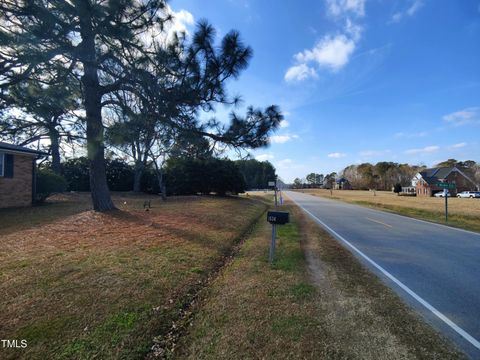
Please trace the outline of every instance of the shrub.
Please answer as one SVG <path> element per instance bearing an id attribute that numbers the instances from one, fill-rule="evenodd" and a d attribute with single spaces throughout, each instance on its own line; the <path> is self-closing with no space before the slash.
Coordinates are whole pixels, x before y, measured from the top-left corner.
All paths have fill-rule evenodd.
<path id="1" fill-rule="evenodd" d="M 69 191 L 90 191 L 89 176 L 89 168 L 88 159 L 85 157 L 76 158 L 70 159 L 62 163 L 62 171 L 67 181 Z"/>
<path id="2" fill-rule="evenodd" d="M 44 202 L 47 198 L 53 194 L 60 193 L 65 191 L 67 187 L 67 183 L 64 177 L 56 174 L 52 171 L 48 169 L 39 169 L 37 173 L 36 184 L 36 202 Z"/>
<path id="3" fill-rule="evenodd" d="M 402 187 L 400 183 L 396 183 L 398 184 L 395 184 L 393 191 L 393 192 L 398 194 L 402 192 Z"/>
<path id="4" fill-rule="evenodd" d="M 236 194 L 245 190 L 245 181 L 236 164 L 231 160 L 211 158 L 206 159 L 172 158 L 167 161 L 166 171 L 167 189 L 168 193 L 179 195 L 187 195 L 200 193 L 207 194 L 214 192 L 219 195 L 224 195 L 228 193 Z"/>

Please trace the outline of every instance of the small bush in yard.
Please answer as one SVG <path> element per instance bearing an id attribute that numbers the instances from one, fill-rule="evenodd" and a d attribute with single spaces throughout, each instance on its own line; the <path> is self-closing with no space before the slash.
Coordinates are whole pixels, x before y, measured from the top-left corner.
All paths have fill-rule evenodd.
<path id="1" fill-rule="evenodd" d="M 397 195 L 402 192 L 402 187 L 400 183 L 396 183 L 398 184 L 395 184 L 393 191 L 393 192 L 397 194 Z"/>
<path id="2" fill-rule="evenodd" d="M 55 193 L 59 193 L 65 191 L 67 187 L 67 183 L 64 177 L 56 174 L 52 171 L 48 169 L 41 169 L 37 171 L 36 188 L 36 202 L 43 202 L 51 195 Z"/>

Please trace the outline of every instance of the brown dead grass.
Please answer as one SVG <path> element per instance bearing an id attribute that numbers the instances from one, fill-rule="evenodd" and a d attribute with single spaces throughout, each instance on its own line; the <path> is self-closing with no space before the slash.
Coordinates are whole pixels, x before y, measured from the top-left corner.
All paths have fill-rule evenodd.
<path id="1" fill-rule="evenodd" d="M 119 210 L 104 214 L 88 211 L 88 195 L 76 195 L 58 199 L 47 205 L 24 210 L 12 209 L 0 211 L 0 224 L 5 224 L 0 233 L 2 248 L 0 255 L 0 339 L 27 339 L 28 349 L 9 350 L 1 349 L 0 358 L 51 359 L 100 358 L 143 358 L 149 349 L 153 338 L 166 332 L 187 297 L 199 287 L 239 238 L 264 210 L 265 204 L 253 199 L 196 197 L 171 199 L 165 203 L 157 198 L 117 194 L 114 199 Z M 146 213 L 142 206 L 145 199 L 152 200 L 152 209 Z"/>
<path id="2" fill-rule="evenodd" d="M 294 206 L 289 206 L 293 223 L 279 228 L 277 257 L 273 267 L 267 263 L 270 227 L 266 222 L 260 222 L 257 229 L 232 264 L 215 281 L 205 297 L 188 335 L 182 339 L 180 352 L 176 357 L 190 359 L 426 359 L 455 359 L 462 358 L 448 343 L 428 326 L 391 291 L 361 265 L 354 257 Z"/>
<path id="3" fill-rule="evenodd" d="M 445 198 L 427 197 L 420 197 L 398 196 L 395 193 L 383 191 L 376 191 L 346 190 L 333 190 L 332 193 L 328 190 L 322 189 L 305 189 L 299 191 L 313 195 L 344 201 L 356 204 L 395 212 L 399 214 L 440 223 L 445 223 L 444 207 L 445 203 Z M 467 229 L 474 231 L 480 231 L 480 199 L 455 198 L 448 198 L 449 220 L 449 225 Z"/>

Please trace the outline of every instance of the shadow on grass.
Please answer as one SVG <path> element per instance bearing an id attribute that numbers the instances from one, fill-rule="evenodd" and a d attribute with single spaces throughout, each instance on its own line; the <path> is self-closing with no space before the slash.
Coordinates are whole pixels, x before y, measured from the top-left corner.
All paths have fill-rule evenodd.
<path id="1" fill-rule="evenodd" d="M 39 226 L 47 224 L 91 209 L 91 205 L 87 202 L 65 201 L 49 201 L 43 204 L 30 207 L 0 209 L 0 235 L 6 235 L 17 231 L 30 229 Z"/>

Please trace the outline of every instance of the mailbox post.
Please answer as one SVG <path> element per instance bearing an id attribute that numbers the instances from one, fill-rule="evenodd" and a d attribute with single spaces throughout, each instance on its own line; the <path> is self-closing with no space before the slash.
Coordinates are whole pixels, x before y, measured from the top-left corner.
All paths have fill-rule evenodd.
<path id="1" fill-rule="evenodd" d="M 276 241 L 276 224 L 281 225 L 285 224 L 289 222 L 289 213 L 287 212 L 273 211 L 268 211 L 267 216 L 267 220 L 271 225 L 272 223 L 272 236 L 270 249 L 269 256 L 269 262 L 272 263 L 274 258 L 275 253 Z"/>
<path id="2" fill-rule="evenodd" d="M 276 208 L 277 206 L 277 183 L 276 179 L 273 181 L 269 181 L 268 184 L 269 187 L 273 187 L 274 189 L 275 205 Z"/>

